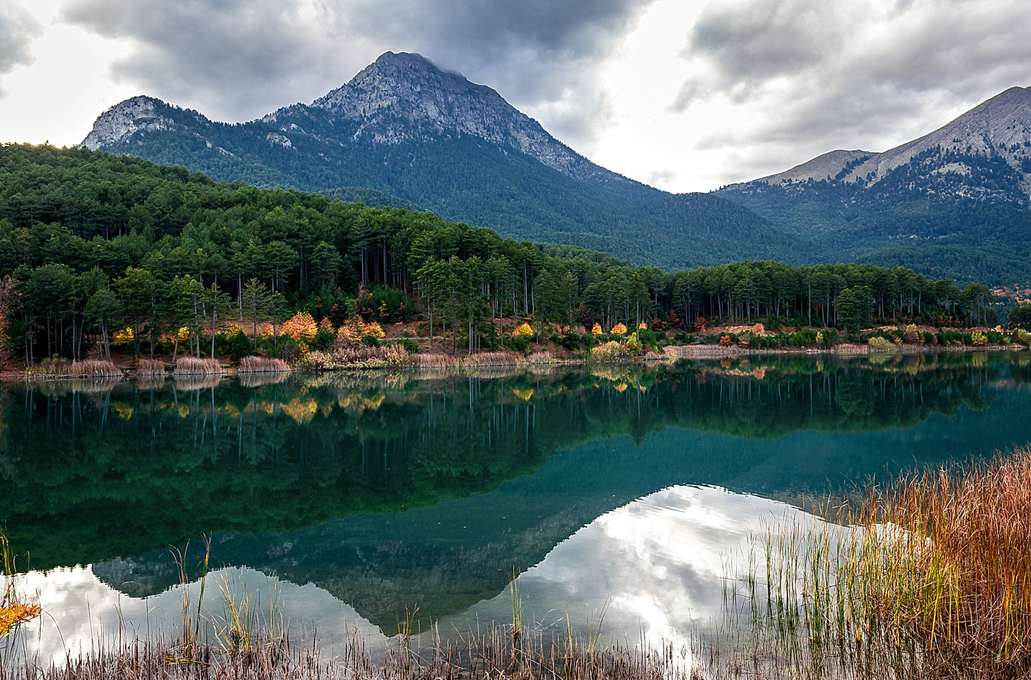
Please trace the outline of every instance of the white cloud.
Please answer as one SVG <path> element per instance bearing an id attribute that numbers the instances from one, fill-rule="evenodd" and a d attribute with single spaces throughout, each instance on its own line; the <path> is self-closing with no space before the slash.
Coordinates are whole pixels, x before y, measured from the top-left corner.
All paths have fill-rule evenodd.
<path id="1" fill-rule="evenodd" d="M 0 4 L 0 77 L 9 73 L 18 66 L 31 64 L 33 60 L 30 49 L 33 40 L 42 34 L 42 26 L 26 9 L 16 2 L 12 2 L 8 4 Z M 5 95 L 4 89 L 0 85 L 0 98 Z"/>
<path id="2" fill-rule="evenodd" d="M 345 82 L 384 51 L 412 51 L 494 89 L 566 143 L 613 170 L 673 191 L 702 190 L 779 171 L 835 148 L 885 149 L 926 133 L 1010 86 L 1031 84 L 1031 44 L 1024 31 L 1031 22 L 1031 6 L 1024 0 L 855 0 L 847 4 L 808 0 L 581 0 L 484 3 L 474 0 L 105 0 L 63 0 L 38 0 L 29 8 L 0 10 L 0 79 L 9 96 L 0 99 L 3 141 L 78 143 L 104 108 L 135 94 L 150 94 L 221 120 L 248 120 L 290 103 L 311 101 Z"/>

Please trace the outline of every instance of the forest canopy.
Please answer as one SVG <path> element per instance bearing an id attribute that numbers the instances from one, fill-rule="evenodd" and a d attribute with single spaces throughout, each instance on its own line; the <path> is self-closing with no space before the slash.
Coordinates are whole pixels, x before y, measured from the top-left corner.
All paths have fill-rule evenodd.
<path id="1" fill-rule="evenodd" d="M 975 284 L 961 291 L 950 278 L 932 281 L 906 268 L 849 264 L 792 267 L 775 261 L 732 263 L 677 272 L 632 265 L 610 256 L 576 247 L 539 244 L 502 238 L 493 230 L 445 221 L 431 213 L 397 208 L 375 208 L 315 194 L 217 182 L 187 169 L 81 149 L 9 144 L 0 148 L 0 277 L 8 277 L 2 308 L 9 344 L 29 363 L 45 356 L 85 357 L 91 348 L 107 347 L 116 331 L 128 328 L 139 353 L 141 337 L 153 340 L 204 318 L 216 325 L 253 314 L 282 318 L 296 310 L 308 310 L 317 321 L 327 317 L 335 324 L 357 315 L 388 323 L 420 316 L 467 333 L 476 346 L 490 346 L 495 317 L 518 316 L 571 325 L 658 323 L 670 328 L 694 328 L 700 319 L 749 322 L 796 318 L 801 324 L 849 327 L 869 315 L 884 318 L 993 322 L 989 289 Z M 847 302 L 847 314 L 840 313 L 837 302 Z"/>

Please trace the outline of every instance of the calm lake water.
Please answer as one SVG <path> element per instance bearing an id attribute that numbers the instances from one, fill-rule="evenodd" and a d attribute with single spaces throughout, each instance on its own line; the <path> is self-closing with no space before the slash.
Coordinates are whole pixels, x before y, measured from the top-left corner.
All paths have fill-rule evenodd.
<path id="1" fill-rule="evenodd" d="M 38 598 L 46 614 L 16 639 L 22 654 L 56 657 L 128 634 L 175 636 L 182 598 L 172 548 L 184 551 L 196 598 L 203 536 L 212 537 L 205 610 L 216 620 L 224 611 L 221 589 L 264 613 L 274 606 L 296 632 L 316 630 L 328 650 L 356 629 L 374 646 L 386 644 L 407 618 L 417 630 L 456 636 L 491 623 L 511 624 L 514 575 L 525 622 L 582 632 L 601 630 L 607 641 L 681 641 L 719 615 L 727 576 L 747 559 L 751 535 L 788 518 L 806 518 L 801 501 L 940 462 L 985 457 L 1031 441 L 1031 357 L 1027 353 L 858 358 L 807 357 L 680 363 L 649 368 L 610 367 L 532 372 L 503 370 L 476 374 L 392 373 L 301 375 L 255 380 L 6 385 L 0 394 L 0 521 L 19 557 L 21 591 Z"/>

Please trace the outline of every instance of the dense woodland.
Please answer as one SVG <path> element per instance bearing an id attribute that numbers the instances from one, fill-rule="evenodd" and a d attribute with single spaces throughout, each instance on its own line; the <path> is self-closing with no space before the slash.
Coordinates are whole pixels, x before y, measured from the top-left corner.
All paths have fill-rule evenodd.
<path id="1" fill-rule="evenodd" d="M 431 213 L 347 203 L 321 195 L 216 182 L 185 169 L 79 149 L 11 145 L 0 147 L 0 272 L 7 278 L 1 292 L 9 346 L 29 362 L 57 355 L 79 360 L 90 352 L 108 353 L 115 332 L 129 327 L 133 352 L 153 351 L 161 337 L 173 337 L 175 351 L 201 352 L 201 328 L 285 318 L 300 308 L 337 325 L 355 315 L 382 322 L 425 319 L 430 333 L 446 332 L 469 349 L 495 347 L 503 333 L 500 318 L 518 316 L 568 327 L 650 323 L 654 328 L 695 330 L 717 321 L 787 323 L 854 328 L 873 317 L 954 325 L 997 321 L 987 286 L 972 284 L 961 290 L 950 279 L 930 280 L 907 269 L 850 264 L 794 267 L 772 261 L 735 263 L 676 272 L 630 265 L 610 256 L 571 246 L 543 245 L 500 238 L 493 230 L 444 221 Z"/>

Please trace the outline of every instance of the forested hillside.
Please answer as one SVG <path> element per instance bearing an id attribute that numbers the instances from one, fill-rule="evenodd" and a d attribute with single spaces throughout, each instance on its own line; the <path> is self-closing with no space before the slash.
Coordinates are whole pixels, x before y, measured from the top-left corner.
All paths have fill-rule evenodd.
<path id="1" fill-rule="evenodd" d="M 347 84 L 311 104 L 287 106 L 260 119 L 240 124 L 225 124 L 148 97 L 133 97 L 102 114 L 83 144 L 91 149 L 135 156 L 159 163 L 182 165 L 217 180 L 242 181 L 259 187 L 293 189 L 342 197 L 340 187 L 362 187 L 376 192 L 375 205 L 398 207 L 420 206 L 445 218 L 494 229 L 503 237 L 568 244 L 604 251 L 633 262 L 673 269 L 747 259 L 770 258 L 801 263 L 808 244 L 737 204 L 709 194 L 669 194 L 601 168 L 552 137 L 540 125 L 508 104 L 496 91 L 439 69 L 418 55 L 387 53 Z M 396 195 L 402 203 L 383 198 Z"/>
<path id="2" fill-rule="evenodd" d="M 995 285 L 1031 281 L 1031 217 L 1020 187 L 1023 176 L 998 158 L 993 159 L 958 153 L 939 154 L 935 149 L 895 169 L 873 185 L 836 179 L 779 184 L 752 183 L 725 188 L 718 193 L 811 240 L 816 251 L 829 259 L 836 255 L 887 266 L 901 264 L 933 276 L 947 275 L 967 281 L 980 281 Z M 961 196 L 962 184 L 974 184 L 985 189 L 985 195 L 974 198 Z M 940 164 L 960 164 L 970 170 L 965 173 L 933 173 Z"/>
<path id="3" fill-rule="evenodd" d="M 988 288 L 974 284 L 962 291 L 949 280 L 932 281 L 907 269 L 856 265 L 794 267 L 771 261 L 738 263 L 671 273 L 652 267 L 636 267 L 607 255 L 570 246 L 543 245 L 504 239 L 492 230 L 450 222 L 428 213 L 334 201 L 322 195 L 215 182 L 196 172 L 88 150 L 12 145 L 0 147 L 0 273 L 5 274 L 3 319 L 9 321 L 8 342 L 28 362 L 54 354 L 77 359 L 107 349 L 117 329 L 129 329 L 135 353 L 168 341 L 200 352 L 199 339 L 179 336 L 202 333 L 200 319 L 217 329 L 226 323 L 285 318 L 299 308 L 336 325 L 355 315 L 384 323 L 419 317 L 451 331 L 455 344 L 486 348 L 499 345 L 499 318 L 509 315 L 576 326 L 650 323 L 655 329 L 704 328 L 708 319 L 779 322 L 792 318 L 813 325 L 845 325 L 867 316 L 961 322 L 991 319 Z"/>

